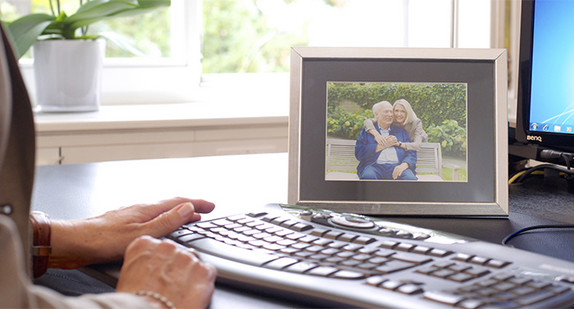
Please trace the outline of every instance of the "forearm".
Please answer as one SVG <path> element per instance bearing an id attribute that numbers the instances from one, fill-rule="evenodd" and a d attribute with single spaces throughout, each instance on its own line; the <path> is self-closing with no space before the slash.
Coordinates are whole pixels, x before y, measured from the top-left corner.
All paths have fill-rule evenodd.
<path id="1" fill-rule="evenodd" d="M 82 241 L 82 232 L 77 221 L 70 221 L 52 220 L 52 251 L 49 260 L 49 268 L 61 268 L 68 269 L 80 267 L 89 264 L 86 257 L 82 257 L 82 253 L 89 251 L 88 245 L 85 240 Z"/>
<path id="2" fill-rule="evenodd" d="M 48 267 L 54 268 L 72 269 L 95 263 L 99 263 L 104 262 L 121 259 L 122 253 L 111 253 L 109 244 L 111 240 L 106 238 L 104 233 L 96 227 L 97 223 L 95 218 L 85 220 L 68 220 L 70 221 L 56 220 L 52 221 L 52 252 L 50 256 Z M 116 236 L 121 237 L 121 235 Z"/>

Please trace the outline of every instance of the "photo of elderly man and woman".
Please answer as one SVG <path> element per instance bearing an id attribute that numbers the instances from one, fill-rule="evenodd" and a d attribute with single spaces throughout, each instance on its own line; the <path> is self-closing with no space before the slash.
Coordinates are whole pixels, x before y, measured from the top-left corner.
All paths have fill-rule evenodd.
<path id="1" fill-rule="evenodd" d="M 327 86 L 327 111 L 326 180 L 405 181 L 448 181 L 463 182 L 467 181 L 466 121 L 467 87 L 466 83 L 395 83 L 329 82 Z"/>

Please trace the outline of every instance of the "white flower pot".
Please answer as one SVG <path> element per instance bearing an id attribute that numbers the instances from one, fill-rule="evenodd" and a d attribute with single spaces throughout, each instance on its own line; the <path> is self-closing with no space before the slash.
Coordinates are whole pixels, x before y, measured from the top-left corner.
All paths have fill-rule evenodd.
<path id="1" fill-rule="evenodd" d="M 39 110 L 47 112 L 74 112 L 95 111 L 99 109 L 100 104 L 101 80 L 103 60 L 105 53 L 105 40 L 50 40 L 36 42 L 34 46 L 34 67 L 36 86 L 36 100 Z"/>

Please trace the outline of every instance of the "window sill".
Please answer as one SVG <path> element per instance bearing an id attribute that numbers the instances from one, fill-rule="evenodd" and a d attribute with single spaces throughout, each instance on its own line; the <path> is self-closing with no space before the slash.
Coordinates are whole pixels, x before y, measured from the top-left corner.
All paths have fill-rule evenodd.
<path id="1" fill-rule="evenodd" d="M 45 113 L 39 112 L 35 113 L 36 130 L 38 135 L 46 135 L 63 132 L 86 131 L 116 130 L 145 129 L 208 126 L 216 127 L 251 124 L 280 123 L 287 123 L 287 106 L 283 104 L 263 104 L 255 102 L 251 102 L 247 105 L 243 103 L 231 104 L 215 104 L 211 102 L 195 102 L 191 103 L 156 104 L 136 105 L 103 105 L 98 112 L 74 113 Z"/>
<path id="2" fill-rule="evenodd" d="M 288 103 L 272 104 L 265 100 L 241 101 L 225 100 L 220 104 L 215 104 L 211 101 L 173 104 L 125 105 L 102 106 L 99 111 L 86 113 L 36 113 L 35 118 L 37 137 L 37 165 L 62 164 L 69 164 L 104 161 L 234 154 L 250 153 L 283 152 L 287 151 L 288 119 Z"/>

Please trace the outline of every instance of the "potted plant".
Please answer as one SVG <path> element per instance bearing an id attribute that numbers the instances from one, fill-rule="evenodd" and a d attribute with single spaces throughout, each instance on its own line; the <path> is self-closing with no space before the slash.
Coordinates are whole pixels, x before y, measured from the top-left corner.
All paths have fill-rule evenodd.
<path id="1" fill-rule="evenodd" d="M 11 37 L 18 57 L 21 57 L 34 45 L 34 68 L 36 85 L 37 105 L 41 111 L 93 111 L 98 110 L 100 103 L 100 91 L 102 64 L 105 52 L 105 41 L 97 34 L 88 34 L 87 30 L 88 26 L 96 22 L 108 19 L 144 14 L 159 8 L 166 7 L 171 4 L 171 0 L 102 0 L 80 1 L 79 6 L 75 13 L 69 15 L 61 9 L 60 0 L 49 0 L 51 14 L 39 13 L 29 14 L 11 22 L 5 22 L 7 31 Z"/>

